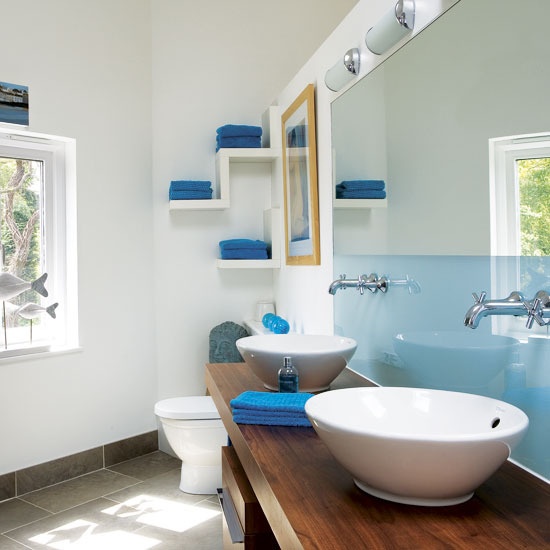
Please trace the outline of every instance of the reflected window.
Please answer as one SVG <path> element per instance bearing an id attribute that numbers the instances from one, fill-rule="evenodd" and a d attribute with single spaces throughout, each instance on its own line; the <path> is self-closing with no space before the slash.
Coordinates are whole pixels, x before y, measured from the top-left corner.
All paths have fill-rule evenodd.
<path id="1" fill-rule="evenodd" d="M 526 135 L 490 140 L 491 226 L 492 281 L 491 295 L 502 298 L 515 290 L 521 291 L 527 299 L 532 299 L 538 290 L 550 291 L 549 259 L 550 255 L 550 185 L 550 135 L 546 134 Z M 525 318 L 503 316 L 492 320 L 494 332 L 522 338 L 539 332 L 546 333 L 546 329 L 535 324 L 530 330 L 525 328 Z"/>

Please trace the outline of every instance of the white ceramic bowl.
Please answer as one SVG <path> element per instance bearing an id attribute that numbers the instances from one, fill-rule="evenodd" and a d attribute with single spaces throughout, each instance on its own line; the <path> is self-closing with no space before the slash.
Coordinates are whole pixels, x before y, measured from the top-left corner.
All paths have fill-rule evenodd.
<path id="1" fill-rule="evenodd" d="M 403 360 L 405 367 L 411 375 L 415 385 L 460 391 L 474 391 L 486 388 L 490 381 L 509 364 L 514 361 L 514 353 L 518 350 L 519 342 L 515 338 L 478 332 L 465 328 L 463 331 L 414 331 L 401 333 L 395 336 L 393 341 L 395 353 Z"/>
<path id="2" fill-rule="evenodd" d="M 237 347 L 243 358 L 252 370 L 263 382 L 265 387 L 272 390 L 278 390 L 278 371 L 283 366 L 283 357 L 290 356 L 299 374 L 299 389 L 303 392 L 314 392 L 327 389 L 332 381 L 336 378 L 345 367 L 355 352 L 357 344 L 353 339 L 339 336 L 323 335 L 283 334 L 254 335 L 236 341 Z"/>
<path id="3" fill-rule="evenodd" d="M 339 463 L 351 473 L 357 486 L 368 493 L 384 499 L 407 504 L 438 506 L 457 504 L 469 499 L 476 488 L 492 475 L 508 458 L 513 447 L 520 441 L 528 427 L 528 418 L 523 411 L 505 402 L 472 394 L 426 389 L 389 387 L 338 389 L 314 396 L 306 404 L 306 412 L 314 428 Z"/>

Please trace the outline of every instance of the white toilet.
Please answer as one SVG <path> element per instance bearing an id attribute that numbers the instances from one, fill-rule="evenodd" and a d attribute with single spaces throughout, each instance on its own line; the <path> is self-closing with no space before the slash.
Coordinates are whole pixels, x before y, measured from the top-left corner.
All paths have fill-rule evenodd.
<path id="1" fill-rule="evenodd" d="M 193 396 L 166 399 L 156 403 L 154 410 L 162 423 L 166 437 L 173 450 L 182 461 L 180 489 L 186 493 L 199 494 L 215 494 L 222 485 L 221 462 L 221 447 L 227 444 L 227 434 L 213 401 L 210 396 Z"/>

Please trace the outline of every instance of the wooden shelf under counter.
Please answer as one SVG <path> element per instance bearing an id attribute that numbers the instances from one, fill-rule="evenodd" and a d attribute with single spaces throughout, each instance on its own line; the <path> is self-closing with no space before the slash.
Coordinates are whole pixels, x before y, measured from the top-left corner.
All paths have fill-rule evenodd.
<path id="1" fill-rule="evenodd" d="M 208 389 L 217 407 L 239 459 L 280 547 L 285 550 L 310 549 L 444 549 L 481 549 L 550 548 L 550 485 L 510 462 L 506 463 L 463 504 L 446 507 L 424 507 L 403 505 L 382 500 L 360 491 L 354 484 L 350 474 L 338 464 L 312 428 L 248 425 L 238 425 L 233 422 L 229 401 L 246 390 L 264 391 L 263 385 L 244 363 L 206 365 L 206 380 Z M 332 385 L 330 389 L 373 385 L 370 381 L 346 368 Z"/>

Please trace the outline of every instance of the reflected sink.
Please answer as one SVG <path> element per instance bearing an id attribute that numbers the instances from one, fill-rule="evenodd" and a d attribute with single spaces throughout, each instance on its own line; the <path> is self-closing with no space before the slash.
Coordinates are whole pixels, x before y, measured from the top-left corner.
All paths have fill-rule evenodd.
<path id="1" fill-rule="evenodd" d="M 510 337 L 482 333 L 464 329 L 464 331 L 414 331 L 402 333 L 395 336 L 393 342 L 395 351 L 402 360 L 414 380 L 413 384 L 436 388 L 463 391 L 473 391 L 486 388 L 490 381 L 508 365 L 514 361 L 520 341 Z"/>
<path id="2" fill-rule="evenodd" d="M 475 490 L 503 464 L 509 456 L 512 448 L 518 444 L 528 427 L 528 417 L 523 411 L 505 402 L 477 395 L 439 390 L 392 387 L 375 387 L 334 390 L 314 396 L 307 401 L 305 410 L 315 430 L 338 462 L 351 473 L 356 485 L 365 492 L 383 499 L 406 504 L 429 506 L 442 506 L 458 504 L 469 499 Z"/>
<path id="3" fill-rule="evenodd" d="M 357 344 L 353 339 L 339 336 L 323 335 L 283 334 L 271 334 L 267 335 L 254 335 L 237 340 L 236 345 L 244 360 L 264 384 L 266 388 L 278 391 L 278 371 L 282 366 L 284 356 L 290 356 L 299 374 L 299 391 L 304 392 L 315 392 L 328 389 L 329 385 L 340 373 L 345 367 L 355 352 Z"/>

